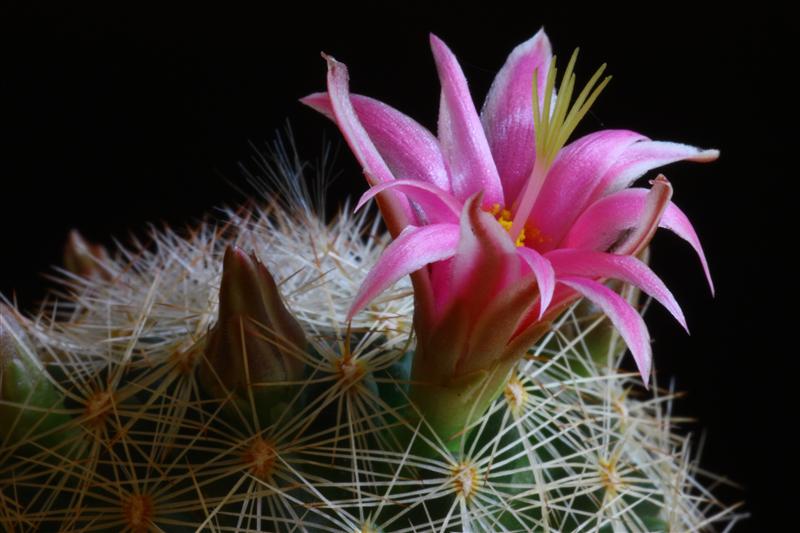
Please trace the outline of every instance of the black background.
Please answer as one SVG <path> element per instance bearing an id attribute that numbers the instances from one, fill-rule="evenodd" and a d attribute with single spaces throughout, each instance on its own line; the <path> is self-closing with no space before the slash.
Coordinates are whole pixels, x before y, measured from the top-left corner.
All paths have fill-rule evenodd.
<path id="1" fill-rule="evenodd" d="M 704 244 L 718 289 L 716 299 L 709 296 L 701 271 L 689 247 L 666 234 L 655 238 L 654 267 L 682 302 L 693 335 L 687 337 L 659 308 L 648 317 L 662 384 L 671 376 L 687 395 L 678 405 L 679 412 L 699 419 L 689 430 L 707 435 L 703 465 L 744 485 L 743 491 L 723 492 L 729 503 L 744 498 L 753 517 L 736 531 L 785 531 L 796 521 L 789 499 L 797 492 L 794 465 L 798 447 L 788 433 L 798 419 L 792 377 L 797 342 L 780 304 L 791 304 L 790 253 L 797 243 L 790 217 L 791 178 L 779 159 L 789 148 L 789 128 L 797 97 L 786 76 L 797 64 L 789 48 L 788 13 L 772 13 L 762 4 L 746 12 L 715 11 L 664 4 L 617 5 L 584 13 L 576 6 L 543 9 L 530 2 L 518 6 L 492 2 L 473 9 L 464 4 L 448 9 L 403 2 L 392 9 L 297 6 L 290 14 L 268 9 L 135 8 L 7 7 L 1 10 L 0 94 L 0 291 L 29 308 L 43 297 L 47 283 L 41 274 L 59 261 L 67 230 L 77 228 L 91 239 L 106 244 L 145 233 L 148 221 L 183 226 L 224 203 L 235 204 L 243 199 L 234 186 L 245 186 L 237 163 L 252 156 L 251 144 L 268 143 L 289 119 L 303 157 L 318 158 L 324 137 L 341 146 L 336 128 L 296 102 L 299 97 L 324 88 L 325 66 L 318 53 L 323 50 L 349 65 L 353 90 L 387 101 L 435 131 L 439 89 L 426 35 L 432 30 L 445 40 L 459 57 L 478 105 L 508 52 L 544 24 L 557 53 L 564 57 L 580 45 L 579 75 L 584 79 L 603 61 L 615 77 L 576 134 L 603 128 L 630 128 L 655 138 L 721 149 L 722 159 L 711 165 L 676 164 L 664 170 L 675 186 L 675 201 L 690 216 Z M 331 206 L 364 189 L 359 170 L 349 152 L 343 148 L 334 168 L 342 172 L 329 197 Z"/>

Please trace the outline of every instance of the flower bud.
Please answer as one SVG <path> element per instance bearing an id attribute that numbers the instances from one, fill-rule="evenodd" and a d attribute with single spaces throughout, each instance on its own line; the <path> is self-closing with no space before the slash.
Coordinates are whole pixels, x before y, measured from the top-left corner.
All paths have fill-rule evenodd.
<path id="1" fill-rule="evenodd" d="M 254 253 L 247 255 L 240 248 L 230 247 L 225 252 L 219 298 L 219 310 L 217 322 L 209 332 L 205 350 L 205 359 L 200 369 L 200 379 L 207 391 L 217 398 L 226 398 L 232 393 L 241 407 L 246 409 L 250 404 L 248 386 L 252 391 L 259 417 L 263 421 L 274 420 L 291 399 L 297 383 L 303 378 L 304 365 L 302 352 L 306 349 L 306 340 L 302 328 L 284 304 L 274 280 L 267 269 Z"/>

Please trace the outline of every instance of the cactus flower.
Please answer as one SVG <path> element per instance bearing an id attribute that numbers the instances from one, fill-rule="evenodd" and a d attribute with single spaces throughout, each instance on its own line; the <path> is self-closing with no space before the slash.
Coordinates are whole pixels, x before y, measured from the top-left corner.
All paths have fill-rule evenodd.
<path id="1" fill-rule="evenodd" d="M 249 388 L 251 388 L 256 402 L 268 404 L 261 410 L 270 417 L 280 416 L 281 406 L 291 399 L 288 395 L 303 375 L 304 363 L 298 352 L 306 348 L 306 340 L 302 328 L 283 303 L 276 284 L 269 272 L 255 254 L 248 255 L 238 248 L 230 246 L 225 253 L 219 297 L 219 314 L 217 322 L 210 331 L 206 342 L 204 363 L 200 366 L 200 376 L 204 386 L 218 398 L 225 398 L 232 392 L 243 407 L 249 404 Z M 275 385 L 283 382 L 290 385 Z"/>
<path id="2" fill-rule="evenodd" d="M 630 348 L 645 385 L 650 374 L 651 352 L 648 331 L 636 309 L 601 282 L 612 278 L 631 283 L 660 302 L 686 328 L 682 311 L 664 283 L 636 255 L 644 249 L 659 226 L 667 227 L 689 242 L 698 254 L 710 285 L 711 279 L 698 237 L 684 214 L 671 202 L 672 187 L 662 175 L 652 182 L 652 188 L 627 188 L 650 169 L 681 160 L 705 162 L 717 159 L 718 152 L 675 143 L 655 141 L 629 130 L 601 130 L 567 144 L 568 138 L 608 81 L 601 66 L 582 91 L 576 91 L 573 69 L 577 54 L 572 55 L 556 92 L 556 61 L 544 30 L 514 49 L 494 80 L 480 114 L 476 111 L 464 75 L 454 55 L 440 39 L 431 35 L 431 45 L 441 85 L 438 137 L 387 104 L 350 92 L 347 67 L 328 56 L 327 93 L 314 93 L 301 101 L 335 121 L 361 165 L 371 187 L 358 204 L 377 196 L 385 222 L 395 238 L 366 278 L 352 306 L 350 317 L 401 277 L 414 272 L 416 351 L 413 376 L 441 389 L 430 403 L 439 405 L 447 387 L 464 401 L 476 398 L 465 390 L 479 386 L 492 397 L 512 365 L 544 331 L 546 323 L 580 295 L 594 301 L 609 317 Z"/>

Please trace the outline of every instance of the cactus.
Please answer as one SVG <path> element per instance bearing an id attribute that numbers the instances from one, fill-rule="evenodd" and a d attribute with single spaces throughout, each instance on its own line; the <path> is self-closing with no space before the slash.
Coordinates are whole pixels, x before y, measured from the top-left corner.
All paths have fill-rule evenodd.
<path id="1" fill-rule="evenodd" d="M 670 405 L 676 393 L 653 384 L 650 394 L 643 391 L 635 375 L 620 368 L 625 348 L 598 310 L 582 304 L 568 308 L 511 372 L 500 396 L 464 430 L 454 451 L 419 417 L 409 418 L 410 355 L 414 348 L 410 316 L 413 306 L 409 283 L 401 281 L 348 324 L 345 317 L 362 279 L 388 241 L 368 214 L 349 215 L 347 209 L 327 223 L 300 204 L 288 209 L 273 202 L 250 211 L 229 211 L 224 222 L 202 225 L 187 236 L 153 230 L 151 245 L 96 256 L 105 276 L 64 275 L 64 289 L 73 296 L 42 315 L 27 320 L 7 306 L 2 313 L 2 441 L 0 445 L 0 523 L 10 531 L 153 531 L 699 531 L 732 523 L 739 516 L 718 502 L 705 487 L 689 438 L 676 432 Z M 264 357 L 278 363 L 286 352 L 301 368 L 280 374 L 283 381 L 254 376 L 231 360 L 241 379 L 234 386 L 221 377 L 218 351 L 222 293 L 237 259 L 272 277 L 280 293 L 275 315 L 256 323 L 239 331 L 247 348 L 265 346 L 263 353 L 231 348 L 236 357 Z M 304 337 L 281 334 L 276 316 L 301 327 Z M 283 389 L 280 403 L 268 391 Z M 249 250 L 262 264 L 235 250 Z M 239 296 L 253 298 L 252 287 Z"/>
<path id="2" fill-rule="evenodd" d="M 328 221 L 305 189 L 302 164 L 280 153 L 265 170 L 279 186 L 247 208 L 226 210 L 220 221 L 202 223 L 187 234 L 152 229 L 149 241 L 110 253 L 72 233 L 65 254 L 61 302 L 28 319 L 8 304 L 0 310 L 0 524 L 8 531 L 265 531 L 280 532 L 711 531 L 731 528 L 743 515 L 715 498 L 709 487 L 721 480 L 700 469 L 692 440 L 678 428 L 682 420 L 671 412 L 676 392 L 654 380 L 646 390 L 637 373 L 626 370 L 626 342 L 600 307 L 570 298 L 545 318 L 513 355 L 476 380 L 447 382 L 438 393 L 418 392 L 425 375 L 417 361 L 419 280 L 400 279 L 369 299 L 361 298 L 363 278 L 385 258 L 391 239 L 368 210 L 354 215 L 347 206 Z M 603 290 L 621 291 L 628 305 L 643 311 L 638 291 L 610 281 Z M 636 244 L 628 252 L 642 257 L 647 249 Z M 442 406 L 458 405 L 464 411 L 448 413 Z M 476 209 L 470 216 L 493 220 Z M 428 358 L 435 343 L 425 338 Z"/>

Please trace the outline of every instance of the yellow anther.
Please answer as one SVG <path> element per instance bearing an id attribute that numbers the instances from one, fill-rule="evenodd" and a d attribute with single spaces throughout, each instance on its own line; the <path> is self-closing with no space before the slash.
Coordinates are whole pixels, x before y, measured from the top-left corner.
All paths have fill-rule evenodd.
<path id="1" fill-rule="evenodd" d="M 534 245 L 542 244 L 548 240 L 544 235 L 539 229 L 534 226 L 528 226 L 522 229 L 520 234 L 525 236 L 529 244 Z M 526 233 L 526 229 L 528 230 Z"/>
<path id="2" fill-rule="evenodd" d="M 511 232 L 513 215 L 510 210 L 502 208 L 499 203 L 495 203 L 488 212 L 494 216 L 506 232 Z M 526 243 L 526 232 L 524 227 L 520 232 L 515 241 L 515 247 L 523 247 Z M 539 233 L 537 229 L 537 234 Z"/>

